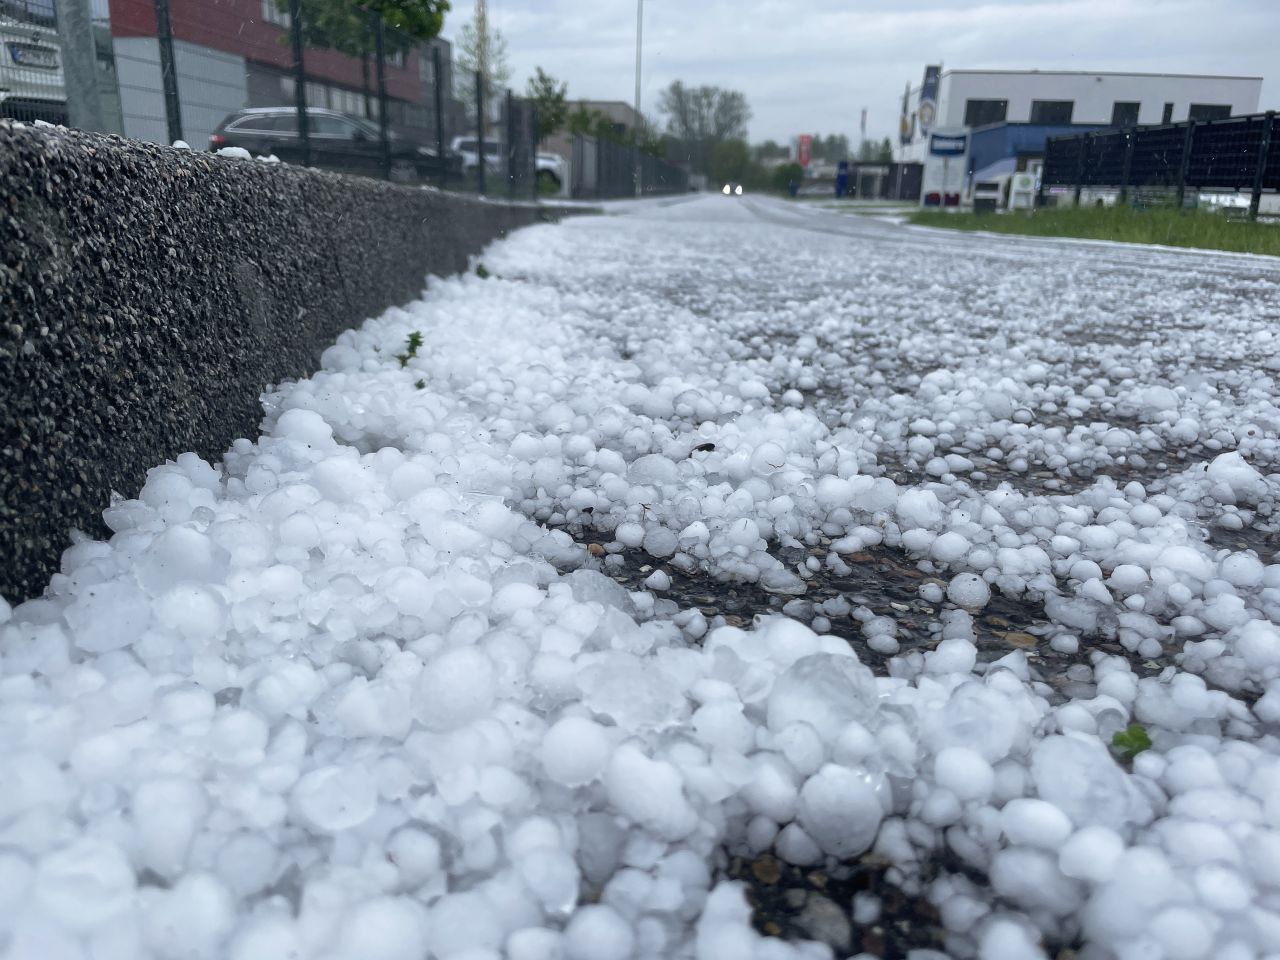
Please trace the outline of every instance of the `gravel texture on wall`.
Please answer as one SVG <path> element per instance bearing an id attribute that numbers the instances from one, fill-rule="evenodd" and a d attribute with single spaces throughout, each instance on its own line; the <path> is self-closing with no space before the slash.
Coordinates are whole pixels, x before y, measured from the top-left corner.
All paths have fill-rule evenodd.
<path id="1" fill-rule="evenodd" d="M 257 437 L 264 387 L 312 372 L 324 347 L 346 328 L 421 294 L 428 276 L 458 272 L 489 241 L 558 212 L 544 207 L 484 201 L 260 161 L 235 159 L 67 130 L 0 121 L 0 596 L 15 602 L 41 593 L 75 529 L 103 536 L 100 515 L 114 492 L 135 495 L 149 468 L 188 450 L 216 461 L 237 437 Z"/>

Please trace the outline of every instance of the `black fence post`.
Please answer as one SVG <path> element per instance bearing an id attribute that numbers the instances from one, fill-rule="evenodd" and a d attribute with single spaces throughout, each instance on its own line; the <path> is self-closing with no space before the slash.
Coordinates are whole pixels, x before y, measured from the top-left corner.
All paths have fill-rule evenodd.
<path id="1" fill-rule="evenodd" d="M 1256 220 L 1258 215 L 1265 173 L 1272 143 L 1272 132 L 1276 114 L 1274 110 L 1266 112 L 1261 133 L 1258 156 L 1252 186 L 1248 217 L 1252 220 Z"/>
<path id="2" fill-rule="evenodd" d="M 475 77 L 477 139 L 478 156 L 477 161 L 477 189 L 480 194 L 485 194 L 486 178 L 485 106 L 484 99 L 484 78 L 481 72 L 476 71 Z"/>
<path id="3" fill-rule="evenodd" d="M 539 145 L 538 136 L 538 122 L 536 105 L 531 101 L 526 103 L 527 113 L 529 149 L 530 189 L 532 199 L 536 201 L 539 197 L 539 187 L 537 170 L 538 150 Z"/>
<path id="4" fill-rule="evenodd" d="M 1186 189 L 1196 125 L 1195 120 L 1189 120 L 1186 127 L 1179 169 L 1176 196 L 1176 207 L 1181 210 L 1185 204 Z"/>
<path id="5" fill-rule="evenodd" d="M 167 127 L 167 138 L 171 144 L 183 139 L 183 135 L 179 94 L 174 55 L 172 31 L 169 6 L 169 0 L 155 0 L 155 9 L 157 24 L 157 36 Z"/>
<path id="6" fill-rule="evenodd" d="M 295 91 L 295 104 L 299 137 L 301 164 L 305 167 L 311 164 L 309 124 L 307 111 L 306 82 L 303 47 L 301 0 L 290 0 L 290 34 L 292 61 L 292 69 Z"/>
<path id="7" fill-rule="evenodd" d="M 1136 143 L 1137 135 L 1136 129 L 1132 129 L 1125 132 L 1126 144 L 1122 167 L 1121 181 L 1117 204 L 1119 206 L 1124 206 L 1128 199 L 1133 157 Z"/>
<path id="8" fill-rule="evenodd" d="M 448 174 L 448 157 L 445 146 L 443 107 L 443 72 L 440 46 L 438 44 L 433 46 L 433 85 L 435 120 L 435 133 L 438 169 L 437 173 L 440 190 L 446 189 Z"/>
<path id="9" fill-rule="evenodd" d="M 508 198 L 514 198 L 516 189 L 517 166 L 515 129 L 514 98 L 512 91 L 508 87 L 505 98 L 505 139 L 507 190 Z"/>
<path id="10" fill-rule="evenodd" d="M 1078 208 L 1080 206 L 1086 166 L 1092 140 L 1092 135 L 1086 134 L 1081 142 L 1074 191 L 1074 206 Z"/>
<path id="11" fill-rule="evenodd" d="M 385 36 L 383 19 L 378 13 L 371 13 L 375 47 L 377 93 L 379 109 L 379 138 L 382 172 L 385 179 L 391 179 L 392 168 L 385 66 Z"/>

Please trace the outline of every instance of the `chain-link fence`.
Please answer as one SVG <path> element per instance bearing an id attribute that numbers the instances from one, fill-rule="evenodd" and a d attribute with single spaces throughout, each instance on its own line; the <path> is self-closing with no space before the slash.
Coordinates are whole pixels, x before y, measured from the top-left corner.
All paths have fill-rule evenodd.
<path id="1" fill-rule="evenodd" d="M 513 197 L 536 196 L 540 169 L 532 105 L 504 90 L 493 90 L 457 67 L 448 40 L 425 42 L 397 30 L 352 3 L 346 16 L 309 23 L 310 4 L 287 0 L 0 0 L 0 116 L 60 123 L 162 143 L 182 140 L 195 149 L 237 148 L 253 155 L 345 172 Z M 549 162 L 542 178 L 544 192 L 558 192 L 564 174 Z"/>

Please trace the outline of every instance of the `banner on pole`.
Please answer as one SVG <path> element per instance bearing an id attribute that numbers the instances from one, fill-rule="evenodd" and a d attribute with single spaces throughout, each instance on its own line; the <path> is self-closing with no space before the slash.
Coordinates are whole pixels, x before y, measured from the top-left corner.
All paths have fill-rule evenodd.
<path id="1" fill-rule="evenodd" d="M 941 65 L 932 65 L 926 67 L 917 110 L 917 116 L 918 124 L 921 134 L 927 136 L 936 119 L 938 89 L 940 83 Z"/>

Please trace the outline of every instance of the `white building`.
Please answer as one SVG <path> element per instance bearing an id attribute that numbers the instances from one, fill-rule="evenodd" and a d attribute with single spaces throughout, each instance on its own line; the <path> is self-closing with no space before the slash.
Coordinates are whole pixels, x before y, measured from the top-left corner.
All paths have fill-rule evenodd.
<path id="1" fill-rule="evenodd" d="M 1262 82 L 1260 77 L 1058 71 L 945 70 L 938 79 L 934 128 L 978 128 L 1001 123 L 1053 128 L 1046 136 L 1055 135 L 1070 127 L 1105 127 L 1216 119 L 1258 111 Z M 901 145 L 903 159 L 923 161 L 928 146 L 915 116 L 921 97 L 918 88 L 908 95 L 905 131 L 912 131 L 910 142 Z"/>

